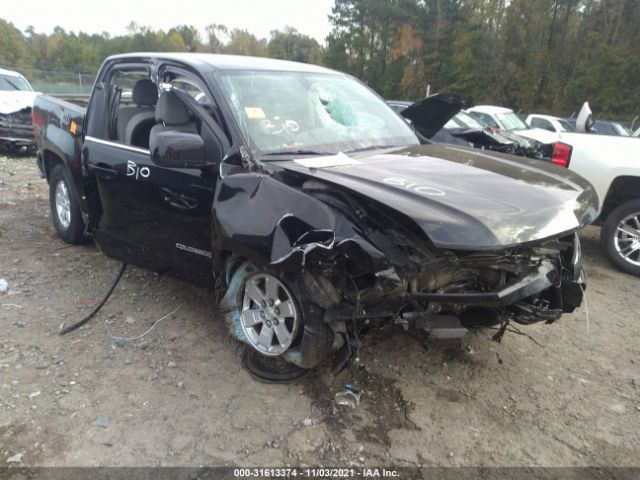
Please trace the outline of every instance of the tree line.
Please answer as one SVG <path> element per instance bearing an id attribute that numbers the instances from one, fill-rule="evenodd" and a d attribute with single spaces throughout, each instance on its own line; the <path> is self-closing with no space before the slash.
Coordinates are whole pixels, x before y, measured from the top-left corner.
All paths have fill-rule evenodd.
<path id="1" fill-rule="evenodd" d="M 509 106 L 519 110 L 568 115 L 577 110 L 584 100 L 589 100 L 598 117 L 631 119 L 640 113 L 640 0 L 336 0 L 329 17 L 332 28 L 323 46 L 306 34 L 289 27 L 271 32 L 269 38 L 258 38 L 247 30 L 211 23 L 202 33 L 190 25 L 181 25 L 165 31 L 130 23 L 126 35 L 112 36 L 105 32 L 93 34 L 69 32 L 58 26 L 51 34 L 37 33 L 31 26 L 22 32 L 0 18 L 0 65 L 21 69 L 26 74 L 54 76 L 76 72 L 95 72 L 104 58 L 112 54 L 139 51 L 209 52 L 264 56 L 324 65 L 355 75 L 386 98 L 416 100 L 423 97 L 428 89 L 468 94 L 477 102 Z"/>

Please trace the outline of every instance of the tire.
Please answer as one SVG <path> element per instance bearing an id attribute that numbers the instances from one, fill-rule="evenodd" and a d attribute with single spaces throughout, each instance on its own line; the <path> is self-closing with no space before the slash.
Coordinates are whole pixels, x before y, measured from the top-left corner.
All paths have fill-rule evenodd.
<path id="1" fill-rule="evenodd" d="M 621 270 L 636 276 L 640 276 L 640 199 L 636 199 L 627 202 L 619 206 L 609 213 L 603 224 L 601 232 L 601 242 L 605 253 L 611 263 Z M 619 230 L 619 227 L 624 227 L 624 231 Z"/>
<path id="2" fill-rule="evenodd" d="M 326 358 L 330 352 L 333 341 L 333 331 L 323 322 L 324 310 L 312 302 L 299 275 L 283 273 L 257 267 L 246 261 L 236 269 L 231 278 L 225 299 L 229 312 L 227 319 L 233 336 L 242 343 L 244 349 L 243 364 L 253 376 L 263 381 L 275 383 L 287 383 L 297 380 Z"/>
<path id="3" fill-rule="evenodd" d="M 85 227 L 80 208 L 76 197 L 72 179 L 70 174 L 63 164 L 56 164 L 51 173 L 49 183 L 49 195 L 52 218 L 54 226 L 60 238 L 67 243 L 72 244 L 77 244 L 84 243 L 86 239 L 84 235 Z"/>

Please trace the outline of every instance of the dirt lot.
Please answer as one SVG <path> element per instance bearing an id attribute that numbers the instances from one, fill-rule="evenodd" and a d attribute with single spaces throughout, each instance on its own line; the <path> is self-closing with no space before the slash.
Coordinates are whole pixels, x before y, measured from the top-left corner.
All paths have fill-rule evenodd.
<path id="1" fill-rule="evenodd" d="M 0 158 L 0 277 L 9 283 L 9 290 L 0 297 L 0 467 L 11 458 L 29 466 L 157 465 L 186 466 L 209 465 L 382 465 L 529 466 L 640 465 L 640 279 L 613 270 L 604 259 L 597 242 L 598 228 L 588 228 L 582 236 L 588 277 L 589 322 L 584 308 L 554 324 L 521 328 L 534 339 L 508 332 L 500 345 L 489 340 L 491 330 L 468 335 L 462 348 L 438 346 L 426 351 L 410 336 L 392 328 L 368 337 L 358 364 L 334 378 L 326 366 L 297 385 L 279 386 L 258 383 L 242 368 L 236 344 L 229 338 L 209 292 L 132 267 L 104 308 L 87 326 L 66 336 L 58 336 L 59 325 L 80 319 L 101 299 L 116 275 L 120 264 L 105 257 L 94 246 L 72 247 L 58 240 L 50 221 L 47 184 L 40 179 L 33 158 Z M 347 381 L 364 390 L 359 408 L 336 405 L 334 396 Z M 140 340 L 120 341 L 111 337 L 136 337 L 158 319 L 181 307 Z"/>

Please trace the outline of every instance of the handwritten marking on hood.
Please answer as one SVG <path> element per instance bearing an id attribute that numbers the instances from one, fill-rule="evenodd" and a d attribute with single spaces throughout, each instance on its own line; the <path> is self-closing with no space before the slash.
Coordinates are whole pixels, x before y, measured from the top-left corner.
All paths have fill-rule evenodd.
<path id="1" fill-rule="evenodd" d="M 405 179 L 400 177 L 391 177 L 383 179 L 383 182 L 391 185 L 399 187 L 403 187 L 407 190 L 410 190 L 422 195 L 431 196 L 444 196 L 445 192 L 437 188 L 432 187 L 418 184 Z"/>

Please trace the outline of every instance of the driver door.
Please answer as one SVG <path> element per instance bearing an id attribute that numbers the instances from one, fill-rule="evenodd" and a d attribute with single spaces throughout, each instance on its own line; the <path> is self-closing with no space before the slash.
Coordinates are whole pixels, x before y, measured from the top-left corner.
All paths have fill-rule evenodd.
<path id="1" fill-rule="evenodd" d="M 159 271 L 165 271 L 198 284 L 208 285 L 211 281 L 211 209 L 217 174 L 216 165 L 208 165 L 198 168 L 171 168 L 152 163 L 150 150 L 135 147 L 110 139 L 103 139 L 87 136 L 83 151 L 86 167 L 95 177 L 103 212 L 94 232 L 96 241 L 106 254 L 123 261 Z M 194 115 L 194 121 L 201 127 L 201 123 Z"/>

